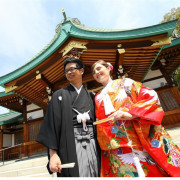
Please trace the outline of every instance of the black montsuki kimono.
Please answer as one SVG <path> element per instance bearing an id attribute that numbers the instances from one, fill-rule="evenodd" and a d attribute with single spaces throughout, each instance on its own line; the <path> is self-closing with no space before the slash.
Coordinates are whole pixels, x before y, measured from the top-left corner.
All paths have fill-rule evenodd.
<path id="1" fill-rule="evenodd" d="M 79 171 L 78 167 L 76 151 L 74 134 L 73 123 L 73 119 L 72 104 L 74 100 L 72 95 L 75 90 L 71 84 L 66 87 L 56 91 L 53 95 L 51 100 L 48 105 L 47 111 L 45 116 L 36 141 L 44 145 L 49 149 L 56 150 L 61 160 L 61 164 L 75 162 L 75 167 L 67 169 L 65 168 L 62 169 L 61 174 L 57 173 L 57 176 L 66 177 L 79 177 Z M 91 92 L 90 94 L 83 86 L 80 93 L 80 97 L 84 100 L 76 104 L 76 108 L 83 109 L 84 112 L 88 111 L 90 107 L 91 111 L 90 116 L 93 121 L 95 121 L 94 104 L 94 96 Z M 95 141 L 96 139 L 96 127 L 94 127 L 94 135 Z M 99 154 L 100 149 L 96 141 L 97 148 Z M 53 173 L 49 169 L 49 163 L 47 166 L 49 173 Z M 100 166 L 100 161 L 98 160 L 98 166 Z M 87 108 L 87 102 L 89 102 L 89 106 Z M 49 153 L 48 156 L 49 159 Z"/>

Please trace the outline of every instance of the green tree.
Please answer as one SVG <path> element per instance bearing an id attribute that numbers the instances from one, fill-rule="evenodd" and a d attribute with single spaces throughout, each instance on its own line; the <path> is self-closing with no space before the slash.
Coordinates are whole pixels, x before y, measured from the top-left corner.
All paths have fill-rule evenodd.
<path id="1" fill-rule="evenodd" d="M 173 77 L 177 84 L 179 90 L 180 92 L 180 65 L 175 71 L 173 74 Z"/>
<path id="2" fill-rule="evenodd" d="M 173 38 L 180 38 L 180 7 L 176 7 L 178 8 L 172 8 L 170 12 L 166 13 L 163 18 L 165 18 L 160 22 L 162 23 L 170 21 L 177 19 L 178 19 L 178 21 L 175 29 L 172 35 Z"/>

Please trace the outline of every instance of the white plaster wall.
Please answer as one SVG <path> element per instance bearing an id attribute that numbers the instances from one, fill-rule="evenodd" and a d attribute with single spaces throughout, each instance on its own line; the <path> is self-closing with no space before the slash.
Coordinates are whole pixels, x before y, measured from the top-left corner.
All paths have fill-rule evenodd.
<path id="1" fill-rule="evenodd" d="M 40 118 L 44 116 L 43 110 L 37 110 L 39 111 L 35 111 L 33 112 L 27 113 L 27 118 L 28 120 L 31 115 L 31 120 L 34 119 Z"/>
<path id="2" fill-rule="evenodd" d="M 27 104 L 26 110 L 29 111 L 40 108 L 40 107 L 34 104 L 29 104 L 28 106 Z"/>
<path id="3" fill-rule="evenodd" d="M 152 78 L 159 76 L 160 76 L 163 74 L 159 71 L 161 70 L 152 70 L 154 71 L 150 70 L 146 76 L 144 80 Z"/>
<path id="4" fill-rule="evenodd" d="M 150 81 L 143 83 L 144 86 L 154 89 L 157 88 L 162 87 L 162 84 L 166 85 L 165 84 L 168 82 L 164 79 L 166 78 L 162 78 L 158 79 Z M 159 76 L 160 76 L 163 74 L 159 71 L 161 70 L 152 70 L 154 71 L 150 70 L 146 76 L 144 80 L 152 78 Z"/>
<path id="5" fill-rule="evenodd" d="M 144 86 L 147 87 L 154 89 L 157 88 L 162 87 L 161 84 L 162 83 L 164 83 L 164 86 L 167 82 L 164 78 L 160 78 L 160 79 L 155 80 L 143 83 Z"/>
<path id="6" fill-rule="evenodd" d="M 12 135 L 10 134 L 3 134 L 3 147 L 8 147 L 12 146 Z"/>

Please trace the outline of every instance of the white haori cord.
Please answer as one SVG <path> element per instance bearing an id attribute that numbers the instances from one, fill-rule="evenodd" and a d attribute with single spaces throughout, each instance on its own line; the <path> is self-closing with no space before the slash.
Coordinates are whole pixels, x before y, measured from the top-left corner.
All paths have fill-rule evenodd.
<path id="1" fill-rule="evenodd" d="M 145 174 L 141 166 L 139 158 L 136 156 L 134 150 L 132 146 L 132 142 L 129 138 L 124 124 L 125 123 L 123 120 L 122 124 L 125 130 L 128 141 L 128 145 L 129 145 L 132 151 L 133 157 L 134 162 L 137 169 L 137 170 L 139 177 L 145 177 Z"/>
<path id="2" fill-rule="evenodd" d="M 78 114 L 77 117 L 77 122 L 80 123 L 82 122 L 83 126 L 83 130 L 85 131 L 89 131 L 88 130 L 86 123 L 87 120 L 90 120 L 90 117 L 88 113 L 90 112 L 90 110 L 86 112 L 82 113 L 78 112 L 77 110 L 73 108 L 74 111 Z"/>

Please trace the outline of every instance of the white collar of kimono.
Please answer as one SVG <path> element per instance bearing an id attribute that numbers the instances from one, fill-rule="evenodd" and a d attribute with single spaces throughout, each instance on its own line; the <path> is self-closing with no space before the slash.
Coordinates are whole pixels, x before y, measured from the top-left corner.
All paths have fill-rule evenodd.
<path id="1" fill-rule="evenodd" d="M 77 110 L 73 108 L 73 109 L 78 115 L 77 114 L 77 119 L 78 123 L 81 123 L 82 121 L 83 126 L 83 130 L 86 131 L 88 131 L 87 124 L 86 126 L 86 121 L 90 120 L 90 118 L 89 114 L 88 114 L 90 110 L 86 112 L 82 113 L 81 113 Z M 77 92 L 79 94 L 83 86 L 83 85 L 78 89 L 72 84 L 71 84 L 75 89 Z"/>
<path id="2" fill-rule="evenodd" d="M 100 102 L 103 100 L 105 112 L 105 116 L 106 115 L 110 114 L 115 111 L 114 107 L 113 106 L 110 98 L 108 94 L 109 93 L 107 93 L 110 88 L 111 84 L 112 86 L 113 81 L 110 81 L 104 88 L 101 92 L 101 93 L 97 95 L 97 100 Z"/>
<path id="3" fill-rule="evenodd" d="M 72 84 L 71 84 L 75 89 L 78 94 L 79 94 L 83 86 L 83 85 L 78 89 Z"/>

